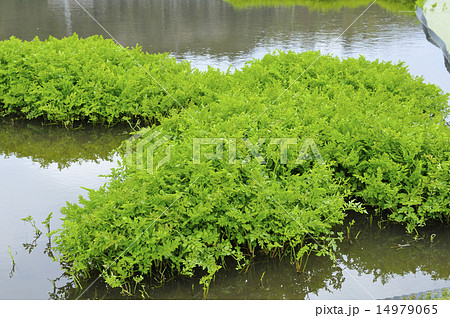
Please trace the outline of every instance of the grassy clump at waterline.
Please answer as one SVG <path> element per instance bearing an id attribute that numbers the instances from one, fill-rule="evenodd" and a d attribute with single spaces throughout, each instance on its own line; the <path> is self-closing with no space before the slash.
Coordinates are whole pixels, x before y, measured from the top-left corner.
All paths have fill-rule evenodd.
<path id="1" fill-rule="evenodd" d="M 403 223 L 410 232 L 432 220 L 450 221 L 450 130 L 443 120 L 448 97 L 438 88 L 410 75 L 404 66 L 350 58 L 345 60 L 312 52 L 302 54 L 278 52 L 250 62 L 247 66 L 231 75 L 214 72 L 217 82 L 223 76 L 225 82 L 217 99 L 204 106 L 192 105 L 187 112 L 179 112 L 170 117 L 162 119 L 160 125 L 142 132 L 146 137 L 156 133 L 167 137 L 153 158 L 155 169 L 151 174 L 126 160 L 112 172 L 108 183 L 102 189 L 89 191 L 89 198 L 80 198 L 79 204 L 68 204 L 63 210 L 64 222 L 55 239 L 62 261 L 70 265 L 68 271 L 76 277 L 89 275 L 92 271 L 104 271 L 104 277 L 111 286 L 121 286 L 130 291 L 129 284 L 151 276 L 162 280 L 177 274 L 193 275 L 196 269 L 204 269 L 202 280 L 206 291 L 214 275 L 225 263 L 225 258 L 235 258 L 238 269 L 248 265 L 254 254 L 289 255 L 301 271 L 310 253 L 333 257 L 335 241 L 343 236 L 333 230 L 333 226 L 341 223 L 348 208 L 364 212 L 362 204 L 384 213 L 392 220 Z M 193 150 L 198 138 L 211 138 L 207 143 L 217 142 L 224 148 L 206 144 L 201 146 L 201 156 L 194 155 Z M 289 144 L 286 157 L 280 152 L 281 138 Z M 171 159 L 157 169 L 156 164 L 165 158 L 170 148 Z M 315 149 L 306 160 L 304 144 Z M 213 153 L 222 148 L 222 156 L 214 158 L 203 154 Z"/>
<path id="2" fill-rule="evenodd" d="M 201 89 L 206 85 L 198 81 L 205 81 L 197 70 L 192 69 L 187 61 L 179 63 L 167 54 L 144 54 L 139 46 L 132 49 L 123 49 L 110 40 L 105 40 L 100 35 L 82 39 L 75 35 L 60 40 L 51 37 L 47 40 L 41 41 L 37 38 L 28 42 L 13 38 L 0 42 L 0 117 L 10 116 L 13 118 L 42 119 L 52 123 L 59 123 L 70 126 L 78 122 L 87 122 L 96 124 L 111 125 L 121 122 L 139 122 L 143 124 L 152 124 L 168 114 L 171 109 L 181 109 L 193 103 L 207 103 L 211 97 Z"/>
<path id="3" fill-rule="evenodd" d="M 345 8 L 349 8 L 368 7 L 374 0 L 224 0 L 237 9 L 246 9 L 256 7 L 268 7 L 291 6 L 305 6 L 312 10 L 329 11 L 336 11 Z M 375 4 L 389 11 L 394 12 L 410 13 L 413 14 L 415 7 L 415 0 L 378 0 Z"/>

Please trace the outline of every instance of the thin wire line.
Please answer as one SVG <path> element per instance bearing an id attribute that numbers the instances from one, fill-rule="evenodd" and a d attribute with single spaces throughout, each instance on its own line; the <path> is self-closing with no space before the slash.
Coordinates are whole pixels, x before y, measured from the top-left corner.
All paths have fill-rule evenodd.
<path id="1" fill-rule="evenodd" d="M 158 82 L 137 60 L 130 54 L 128 50 L 127 50 L 112 36 L 110 32 L 109 32 L 94 18 L 90 12 L 81 5 L 78 1 L 79 0 L 72 0 L 74 1 L 78 4 L 83 11 L 102 29 L 124 50 L 135 62 L 136 64 L 146 72 L 148 76 L 150 76 L 152 80 L 156 82 L 164 91 L 167 95 L 171 97 L 178 105 L 180 107 L 185 111 L 186 111 L 191 118 L 199 125 L 201 124 L 189 113 L 187 109 L 183 106 L 167 91 L 165 87 Z"/>

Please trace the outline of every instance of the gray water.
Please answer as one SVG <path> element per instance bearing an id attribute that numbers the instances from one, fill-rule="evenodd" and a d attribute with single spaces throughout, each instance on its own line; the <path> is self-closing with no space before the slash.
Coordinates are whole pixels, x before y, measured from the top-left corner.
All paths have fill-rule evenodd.
<path id="1" fill-rule="evenodd" d="M 189 1 L 163 0 L 96 0 L 77 1 L 105 28 L 103 30 L 74 0 L 0 0 L 0 41 L 13 35 L 28 41 L 38 36 L 43 40 L 50 35 L 58 38 L 76 33 L 83 37 L 98 34 L 109 37 L 107 30 L 122 46 L 133 46 L 137 43 L 150 53 L 169 52 L 179 60 L 189 60 L 195 68 L 204 69 L 209 65 L 223 70 L 240 67 L 253 58 L 259 58 L 276 49 L 297 51 L 318 50 L 344 57 L 356 57 L 363 55 L 372 60 L 404 61 L 411 73 L 450 92 L 450 75 L 445 67 L 442 52 L 426 40 L 425 35 L 413 12 L 389 11 L 375 4 L 337 40 L 337 38 L 367 7 L 341 8 L 325 11 L 300 6 L 238 9 L 220 0 Z M 106 130 L 93 127 L 74 131 L 32 123 L 23 124 L 4 122 L 0 127 L 0 299 L 25 299 L 76 298 L 80 293 L 68 277 L 61 277 L 60 265 L 50 260 L 45 226 L 40 223 L 52 212 L 51 230 L 61 226 L 59 211 L 66 201 L 74 202 L 87 192 L 79 187 L 98 188 L 106 181 L 97 175 L 108 174 L 109 169 L 116 166 L 116 158 L 112 152 L 126 137 L 127 127 Z M 320 258 L 311 258 L 305 274 L 298 274 L 285 258 L 281 261 L 259 260 L 245 275 L 232 270 L 220 272 L 210 289 L 209 298 L 216 299 L 238 298 L 261 299 L 363 299 L 391 297 L 449 286 L 450 241 L 448 226 L 439 225 L 422 229 L 417 238 L 392 225 L 382 229 L 359 217 L 356 226 L 361 233 L 356 240 L 342 242 L 339 246 L 337 265 Z M 148 289 L 151 298 L 194 299 L 203 297 L 196 279 L 177 278 L 160 288 Z M 118 292 L 105 287 L 100 279 L 83 297 L 92 298 L 121 298 Z M 19 219 L 32 215 L 43 234 L 35 240 L 32 227 Z M 8 251 L 8 245 L 17 264 L 13 267 Z M 399 244 L 410 244 L 400 249 Z"/>

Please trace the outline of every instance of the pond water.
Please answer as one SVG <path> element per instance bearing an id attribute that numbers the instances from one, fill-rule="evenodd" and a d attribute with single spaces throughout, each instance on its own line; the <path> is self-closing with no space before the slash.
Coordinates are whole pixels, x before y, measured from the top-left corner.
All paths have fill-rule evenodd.
<path id="1" fill-rule="evenodd" d="M 195 68 L 204 69 L 209 65 L 223 70 L 240 67 L 253 58 L 259 58 L 276 49 L 297 51 L 316 50 L 344 57 L 356 57 L 361 54 L 372 60 L 404 61 L 411 73 L 450 92 L 450 75 L 445 66 L 443 52 L 429 42 L 414 13 L 414 7 L 407 2 L 394 6 L 382 1 L 373 5 L 353 24 L 369 5 L 371 1 L 348 1 L 348 7 L 342 6 L 343 1 L 337 1 L 335 7 L 303 6 L 243 7 L 238 5 L 244 1 L 136 0 L 123 1 L 115 0 L 0 0 L 0 40 L 15 36 L 28 41 L 38 35 L 42 40 L 50 35 L 58 38 L 76 33 L 83 37 L 96 34 L 111 35 L 123 46 L 133 46 L 137 43 L 150 53 L 169 52 L 178 59 L 190 60 Z M 61 277 L 60 265 L 49 258 L 51 243 L 45 235 L 45 226 L 40 224 L 52 211 L 51 230 L 61 226 L 59 209 L 67 202 L 74 202 L 87 192 L 80 187 L 97 188 L 106 181 L 98 175 L 107 174 L 116 164 L 116 157 L 112 151 L 126 138 L 129 127 L 106 129 L 87 127 L 72 131 L 53 126 L 43 126 L 38 123 L 14 123 L 7 121 L 0 124 L 0 299 L 26 299 L 77 298 L 81 293 L 67 277 Z M 407 235 L 402 228 L 373 221 L 371 227 L 367 218 L 354 216 L 356 223 L 352 228 L 352 245 L 347 239 L 338 246 L 336 266 L 321 258 L 311 258 L 304 274 L 298 274 L 288 261 L 258 260 L 244 275 L 232 270 L 220 272 L 210 289 L 209 299 L 243 298 L 252 299 L 364 299 L 392 297 L 450 286 L 450 237 L 448 226 L 438 225 L 421 229 L 418 236 Z M 146 290 L 152 298 L 197 299 L 202 297 L 202 291 L 194 279 L 177 278 L 162 287 Z M 121 298 L 117 291 L 108 288 L 99 280 L 81 298 Z M 43 234 L 36 240 L 32 226 L 20 219 L 32 215 Z M 15 262 L 13 267 L 8 250 L 8 245 Z"/>

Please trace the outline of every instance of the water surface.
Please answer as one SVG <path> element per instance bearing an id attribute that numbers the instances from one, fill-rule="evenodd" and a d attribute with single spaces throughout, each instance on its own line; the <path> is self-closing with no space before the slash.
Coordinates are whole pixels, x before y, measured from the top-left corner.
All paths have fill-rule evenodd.
<path id="1" fill-rule="evenodd" d="M 240 67 L 253 58 L 259 58 L 276 49 L 297 51 L 318 50 L 344 57 L 366 56 L 369 60 L 403 61 L 411 73 L 450 92 L 450 75 L 445 67 L 441 50 L 430 43 L 412 11 L 384 8 L 375 4 L 355 22 L 367 6 L 328 8 L 324 10 L 305 6 L 237 8 L 225 1 L 163 0 L 79 0 L 82 6 L 97 20 L 98 24 L 73 0 L 0 0 L 0 40 L 14 36 L 31 41 L 36 35 L 41 38 L 69 36 L 75 32 L 84 37 L 100 34 L 107 38 L 111 35 L 123 46 L 141 45 L 147 53 L 169 52 L 179 60 L 186 59 L 199 69 L 207 69 L 207 64 L 223 70 Z M 54 215 L 51 224 L 53 230 L 61 225 L 59 210 L 67 202 L 74 202 L 87 192 L 80 187 L 97 188 L 106 181 L 97 175 L 108 174 L 109 169 L 116 166 L 113 150 L 127 137 L 124 127 L 108 130 L 93 127 L 71 131 L 61 128 L 33 123 L 21 124 L 8 122 L 0 124 L 0 299 L 21 299 L 76 298 L 80 293 L 69 279 L 61 276 L 60 265 L 49 260 L 49 240 L 43 235 L 35 241 L 33 228 L 19 219 L 31 214 L 44 233 L 46 228 L 40 224 L 51 211 Z M 417 240 L 399 227 L 391 225 L 383 229 L 359 217 L 351 244 L 346 240 L 339 245 L 337 265 L 323 258 L 311 258 L 304 274 L 298 274 L 288 260 L 259 260 L 244 275 L 232 270 L 219 273 L 210 290 L 209 299 L 241 298 L 250 299 L 364 299 L 390 297 L 450 286 L 448 226 L 439 225 L 420 230 Z M 163 287 L 146 290 L 152 298 L 185 299 L 200 299 L 203 293 L 196 279 L 177 278 Z M 82 298 L 121 298 L 117 291 L 106 288 L 100 279 Z M 9 244 L 16 263 L 14 270 L 8 252 Z M 361 230 L 357 240 L 353 238 Z"/>

